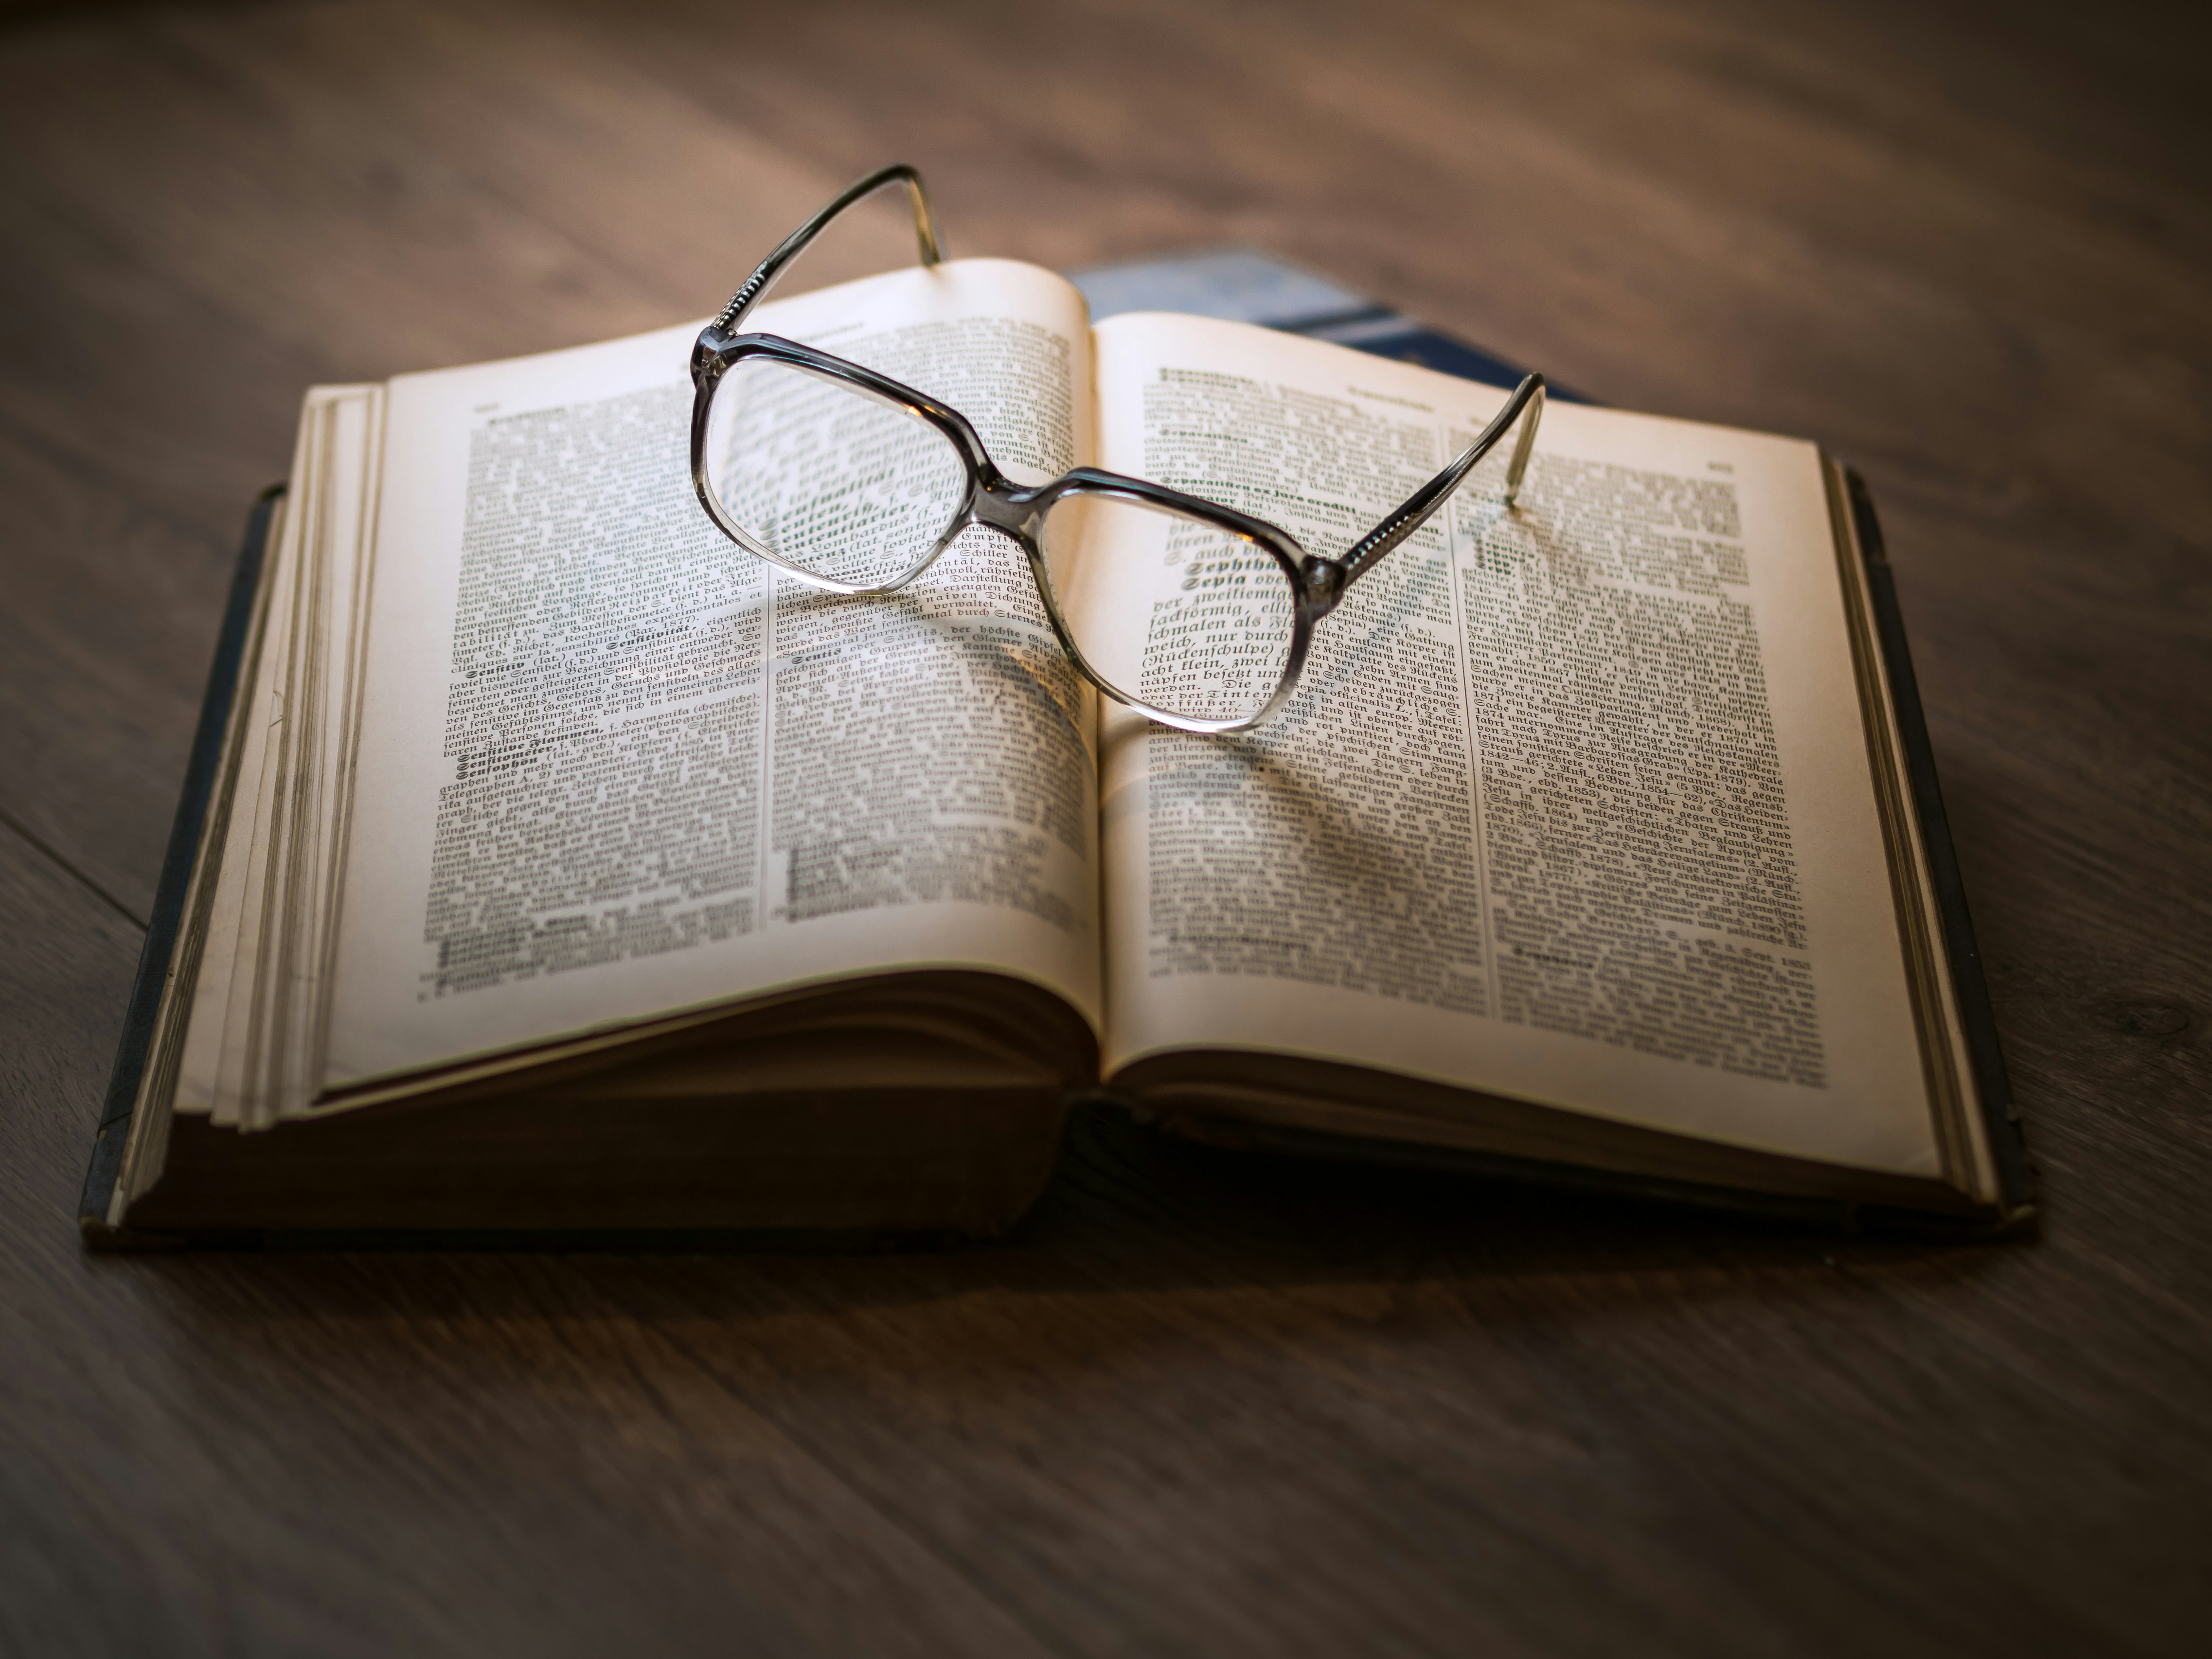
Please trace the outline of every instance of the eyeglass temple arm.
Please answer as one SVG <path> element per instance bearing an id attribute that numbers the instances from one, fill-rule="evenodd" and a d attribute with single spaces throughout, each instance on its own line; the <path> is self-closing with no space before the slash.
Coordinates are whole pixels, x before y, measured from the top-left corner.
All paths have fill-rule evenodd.
<path id="1" fill-rule="evenodd" d="M 1515 505 L 1533 449 L 1545 402 L 1545 382 L 1540 374 L 1527 375 L 1501 410 L 1474 441 L 1448 466 L 1381 521 L 1341 558 L 1346 587 L 1427 521 L 1524 411 L 1526 417 L 1507 471 L 1504 501 L 1509 508 Z"/>
<path id="2" fill-rule="evenodd" d="M 714 329 L 726 335 L 747 310 L 763 298 L 793 260 L 839 214 L 890 183 L 903 182 L 910 199 L 921 262 L 925 268 L 939 264 L 944 255 L 922 179 L 916 168 L 904 163 L 888 166 L 860 179 L 784 240 L 762 263 L 714 319 Z"/>

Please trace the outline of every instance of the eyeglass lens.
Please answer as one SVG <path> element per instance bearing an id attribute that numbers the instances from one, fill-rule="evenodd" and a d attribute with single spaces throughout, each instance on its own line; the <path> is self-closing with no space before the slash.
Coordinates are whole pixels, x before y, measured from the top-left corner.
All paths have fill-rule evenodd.
<path id="1" fill-rule="evenodd" d="M 1286 572 L 1266 550 L 1212 525 L 1126 497 L 1087 493 L 1062 497 L 1046 518 L 1042 540 L 1048 581 L 1073 641 L 1093 672 L 1118 692 L 1173 715 L 1203 721 L 1242 721 L 1261 712 L 1284 678 L 1293 640 L 1294 592 Z"/>
<path id="2" fill-rule="evenodd" d="M 951 525 L 964 499 L 967 475 L 963 459 L 941 432 L 904 409 L 839 380 L 768 359 L 747 358 L 732 364 L 719 383 L 709 408 L 705 447 L 708 484 L 729 516 L 757 548 L 796 568 L 857 587 L 892 585 L 921 565 Z"/>

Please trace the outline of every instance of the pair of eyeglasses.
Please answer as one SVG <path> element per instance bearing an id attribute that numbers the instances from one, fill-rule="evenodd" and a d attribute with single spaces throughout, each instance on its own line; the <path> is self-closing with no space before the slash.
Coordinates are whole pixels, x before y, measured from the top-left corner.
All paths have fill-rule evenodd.
<path id="1" fill-rule="evenodd" d="M 1545 399 L 1542 376 L 1528 374 L 1471 446 L 1339 556 L 1311 554 L 1281 526 L 1180 489 L 1097 469 L 1078 468 L 1040 486 L 1021 486 L 1004 477 L 968 419 L 933 397 L 854 362 L 772 334 L 738 332 L 741 321 L 797 258 L 837 216 L 878 190 L 902 183 L 909 197 L 922 265 L 944 257 L 920 173 L 899 164 L 861 179 L 772 251 L 696 342 L 690 365 L 696 392 L 690 439 L 691 477 L 708 516 L 738 547 L 818 588 L 849 595 L 890 594 L 915 580 L 969 525 L 984 524 L 1010 535 L 1025 553 L 1048 620 L 1075 667 L 1105 695 L 1168 726 L 1202 734 L 1247 731 L 1276 714 L 1297 687 L 1317 625 L 1358 580 L 1432 516 L 1518 419 L 1523 423 L 1505 476 L 1504 503 L 1512 507 L 1529 460 Z"/>

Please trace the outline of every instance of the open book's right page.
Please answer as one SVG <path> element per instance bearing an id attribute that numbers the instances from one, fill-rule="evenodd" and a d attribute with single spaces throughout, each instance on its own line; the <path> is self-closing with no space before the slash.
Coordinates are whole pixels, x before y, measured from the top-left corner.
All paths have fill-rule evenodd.
<path id="1" fill-rule="evenodd" d="M 1102 730 L 1109 1071 L 1173 1049 L 1243 1048 L 1328 1058 L 1741 1146 L 1910 1175 L 1941 1174 L 1859 703 L 1821 463 L 1813 444 L 1714 426 L 1553 404 L 1516 507 L 1501 501 L 1506 440 L 1432 522 L 1358 583 L 1320 628 L 1301 690 L 1270 724 L 1240 738 L 1190 737 L 1113 708 Z M 1112 318 L 1095 330 L 1101 465 L 1179 487 L 1280 523 L 1312 551 L 1337 555 L 1468 442 L 1503 402 L 1501 392 L 1328 345 L 1212 319 L 1146 313 Z"/>

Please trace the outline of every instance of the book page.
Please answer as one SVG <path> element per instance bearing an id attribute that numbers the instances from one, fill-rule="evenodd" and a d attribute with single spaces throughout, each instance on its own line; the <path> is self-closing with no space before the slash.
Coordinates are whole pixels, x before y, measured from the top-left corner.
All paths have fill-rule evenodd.
<path id="1" fill-rule="evenodd" d="M 983 967 L 1034 979 L 1098 1020 L 1095 708 L 1054 642 L 1020 550 L 998 532 L 974 526 L 897 596 L 839 598 L 773 571 L 708 522 L 688 477 L 692 324 L 631 340 L 392 382 L 378 523 L 360 749 L 327 1050 L 327 1089 L 844 974 L 911 967 Z M 760 307 L 746 325 L 808 342 L 888 374 L 965 413 L 1009 476 L 1042 479 L 1091 453 L 1089 333 L 1080 295 L 1044 270 L 975 259 L 876 277 Z"/>
<path id="2" fill-rule="evenodd" d="M 1501 501 L 1508 437 L 1437 518 L 1358 582 L 1320 627 L 1301 690 L 1275 720 L 1249 735 L 1209 738 L 1167 731 L 1111 705 L 1102 717 L 1109 1069 L 1176 1048 L 1247 1048 L 1326 1057 L 1747 1146 L 1917 1175 L 1940 1172 L 1853 673 L 1820 462 L 1813 445 L 1753 433 L 1553 403 L 1517 507 Z M 1275 521 L 1313 551 L 1337 555 L 1470 441 L 1504 394 L 1472 383 L 1241 325 L 1156 314 L 1114 317 L 1097 329 L 1102 466 L 1164 482 Z"/>
<path id="3" fill-rule="evenodd" d="M 320 1072 L 314 1036 L 337 904 L 337 835 L 348 781 L 369 504 L 384 393 L 380 386 L 312 388 L 305 403 L 280 538 L 269 553 L 266 606 L 256 665 L 246 681 L 239 771 L 240 790 L 221 849 L 206 939 L 194 978 L 193 1011 L 175 1097 L 177 1110 L 209 1109 L 222 1123 L 270 1121 L 281 1098 L 313 1091 Z"/>
<path id="4" fill-rule="evenodd" d="M 194 1000 L 187 1024 L 173 1104 L 176 1111 L 215 1113 L 220 1121 L 235 1122 L 241 1087 L 236 1073 L 245 1049 L 244 1027 L 258 951 L 267 838 L 274 811 L 274 787 L 267 774 L 283 719 L 293 576 L 302 533 L 302 517 L 287 499 L 273 543 L 264 552 L 264 596 L 238 685 L 239 750 L 207 925 L 194 979 Z M 291 479 L 305 477 L 319 404 L 334 389 L 311 391 L 298 433 Z"/>

